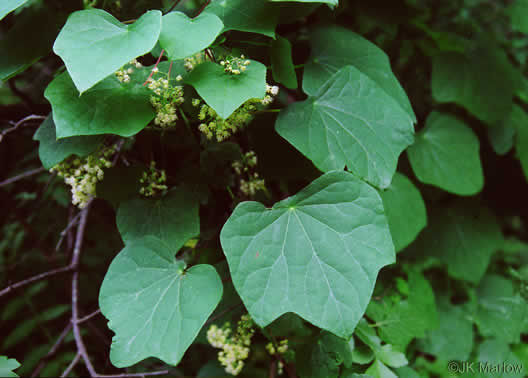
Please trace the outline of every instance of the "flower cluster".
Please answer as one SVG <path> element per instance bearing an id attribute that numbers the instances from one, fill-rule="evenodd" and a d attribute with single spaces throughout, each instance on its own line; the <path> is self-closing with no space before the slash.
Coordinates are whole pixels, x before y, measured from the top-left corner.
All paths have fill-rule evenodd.
<path id="1" fill-rule="evenodd" d="M 156 165 L 155 161 L 151 161 L 148 171 L 143 172 L 143 174 L 140 180 L 141 187 L 139 193 L 146 197 L 151 197 L 156 196 L 167 190 L 166 179 L 166 174 L 164 170 L 160 170 L 156 169 Z"/>
<path id="2" fill-rule="evenodd" d="M 104 176 L 103 168 L 109 168 L 112 164 L 109 160 L 116 150 L 115 146 L 100 149 L 85 158 L 71 157 L 51 168 L 50 172 L 55 173 L 59 176 L 64 178 L 65 183 L 71 187 L 72 199 L 72 203 L 80 208 L 84 208 L 91 199 L 96 196 L 96 186 L 97 182 L 102 180 Z"/>
<path id="3" fill-rule="evenodd" d="M 232 163 L 232 167 L 235 172 L 238 176 L 247 176 L 244 178 L 240 178 L 239 182 L 240 186 L 240 190 L 244 195 L 249 196 L 254 196 L 258 190 L 265 190 L 265 183 L 264 179 L 260 179 L 258 172 L 253 172 L 256 167 L 257 163 L 257 158 L 254 151 L 250 151 L 243 155 L 242 160 L 237 160 Z"/>
<path id="4" fill-rule="evenodd" d="M 199 130 L 209 139 L 215 137 L 218 142 L 225 140 L 251 122 L 255 113 L 259 110 L 258 106 L 263 105 L 268 105 L 273 101 L 273 97 L 278 94 L 278 86 L 270 86 L 266 84 L 267 90 L 266 96 L 262 99 L 254 98 L 247 101 L 237 109 L 226 119 L 221 118 L 214 109 L 206 104 L 202 104 L 201 99 L 192 99 L 192 105 L 198 107 L 201 105 L 198 119 L 203 122 L 199 124 Z"/>
<path id="5" fill-rule="evenodd" d="M 184 67 L 187 71 L 191 71 L 198 65 L 205 62 L 206 61 L 206 57 L 205 52 L 202 51 L 184 59 Z"/>
<path id="6" fill-rule="evenodd" d="M 212 325 L 207 332 L 207 337 L 208 341 L 213 347 L 222 349 L 218 354 L 218 358 L 220 362 L 225 368 L 226 372 L 233 375 L 238 375 L 244 366 L 244 360 L 249 356 L 249 347 L 251 344 L 251 339 L 254 333 L 253 324 L 252 320 L 248 314 L 242 316 L 237 325 L 237 329 L 235 334 L 230 336 L 232 331 L 229 322 L 225 323 L 223 327 L 219 329 L 216 325 Z"/>
<path id="7" fill-rule="evenodd" d="M 156 94 L 150 97 L 150 101 L 156 112 L 155 124 L 163 128 L 171 127 L 175 125 L 176 121 L 178 120 L 177 109 L 184 101 L 184 93 L 183 86 L 178 85 L 172 86 L 167 78 L 161 77 L 154 79 L 152 77 L 147 80 L 149 90 L 150 89 Z M 158 67 L 154 67 L 152 70 L 153 75 L 159 73 Z M 182 78 L 179 74 L 176 79 L 178 82 L 182 80 Z"/>
<path id="8" fill-rule="evenodd" d="M 130 82 L 130 76 L 134 71 L 134 67 L 138 69 L 142 67 L 142 64 L 140 63 L 135 59 L 133 59 L 133 60 L 129 62 L 129 66 L 127 69 L 126 66 L 123 67 L 119 70 L 115 72 L 115 74 L 117 78 L 120 82 L 126 83 Z"/>
<path id="9" fill-rule="evenodd" d="M 244 55 L 239 56 L 241 57 L 231 57 L 233 56 L 228 57 L 224 60 L 220 61 L 220 65 L 224 66 L 224 72 L 235 75 L 240 75 L 241 73 L 246 71 L 247 67 L 251 62 L 250 60 L 246 59 Z"/>

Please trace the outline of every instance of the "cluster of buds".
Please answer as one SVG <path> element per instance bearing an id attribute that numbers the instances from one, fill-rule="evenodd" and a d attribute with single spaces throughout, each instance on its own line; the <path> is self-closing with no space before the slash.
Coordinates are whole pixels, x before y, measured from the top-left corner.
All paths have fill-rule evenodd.
<path id="1" fill-rule="evenodd" d="M 166 180 L 167 180 L 165 171 L 156 169 L 156 165 L 155 161 L 151 161 L 148 171 L 143 172 L 143 174 L 140 180 L 141 187 L 139 193 L 146 197 L 151 197 L 156 196 L 164 192 L 168 188 L 166 184 Z"/>
<path id="2" fill-rule="evenodd" d="M 167 78 L 161 77 L 154 79 L 152 77 L 147 80 L 149 90 L 150 89 L 156 94 L 150 97 L 150 101 L 156 112 L 155 124 L 163 128 L 171 127 L 175 125 L 176 121 L 178 120 L 177 109 L 184 101 L 184 93 L 183 86 L 178 85 L 172 86 Z M 152 70 L 153 75 L 159 73 L 158 67 L 154 67 Z M 179 82 L 183 79 L 179 74 L 175 81 Z"/>
<path id="3" fill-rule="evenodd" d="M 72 199 L 72 204 L 80 208 L 84 208 L 91 199 L 96 196 L 96 186 L 97 182 L 102 180 L 104 176 L 103 168 L 109 168 L 112 164 L 109 159 L 116 151 L 116 147 L 112 146 L 98 150 L 92 154 L 82 159 L 77 157 L 71 157 L 51 168 L 50 172 L 55 173 L 59 176 L 64 178 L 64 182 L 71 187 Z"/>
<path id="4" fill-rule="evenodd" d="M 267 92 L 266 96 L 262 99 L 254 98 L 247 101 L 237 109 L 226 119 L 221 118 L 214 109 L 207 105 L 202 103 L 201 99 L 192 99 L 192 105 L 196 107 L 201 106 L 199 111 L 198 118 L 201 122 L 198 129 L 209 139 L 215 137 L 218 142 L 221 142 L 240 130 L 250 123 L 255 113 L 259 110 L 259 106 L 264 105 L 268 105 L 273 101 L 273 97 L 277 95 L 279 88 L 276 86 L 271 86 L 266 84 Z"/>
<path id="5" fill-rule="evenodd" d="M 134 72 L 134 68 L 138 68 L 138 69 L 142 67 L 142 64 L 140 63 L 135 59 L 133 59 L 133 60 L 129 62 L 128 67 L 126 66 L 123 67 L 119 70 L 115 72 L 115 74 L 117 78 L 120 82 L 126 83 L 130 82 L 130 75 Z"/>
<path id="6" fill-rule="evenodd" d="M 206 61 L 206 57 L 205 52 L 202 51 L 184 59 L 184 67 L 187 71 L 191 71 L 198 65 L 205 62 Z"/>
<path id="7" fill-rule="evenodd" d="M 199 130 L 209 139 L 215 137 L 218 142 L 220 142 L 226 139 L 248 124 L 253 119 L 253 113 L 258 109 L 249 101 L 240 107 L 230 116 L 226 119 L 221 118 L 212 107 L 202 103 L 198 117 L 198 119 L 203 122 L 199 126 Z M 195 98 L 192 103 L 196 107 L 200 106 L 201 101 Z"/>
<path id="8" fill-rule="evenodd" d="M 244 360 L 248 358 L 251 343 L 251 339 L 254 333 L 253 323 L 249 315 L 246 314 L 241 317 L 237 324 L 237 329 L 235 334 L 231 336 L 232 331 L 229 322 L 225 323 L 222 329 L 213 324 L 208 330 L 207 335 L 208 342 L 214 347 L 222 349 L 218 354 L 219 362 L 224 366 L 227 373 L 234 375 L 238 375 L 244 366 Z"/>
<path id="9" fill-rule="evenodd" d="M 266 93 L 265 97 L 261 100 L 261 104 L 266 105 L 268 105 L 272 103 L 275 96 L 277 96 L 279 92 L 279 87 L 277 86 L 271 86 L 267 84 L 266 85 Z"/>
<path id="10" fill-rule="evenodd" d="M 238 176 L 245 176 L 245 178 L 240 177 L 239 183 L 240 187 L 240 191 L 246 196 L 251 197 L 255 195 L 258 190 L 265 190 L 265 183 L 264 179 L 260 179 L 258 172 L 254 172 L 257 164 L 257 158 L 254 151 L 250 151 L 243 155 L 242 160 L 237 160 L 232 163 L 232 167 L 235 172 Z"/>
<path id="11" fill-rule="evenodd" d="M 224 60 L 220 61 L 220 65 L 224 66 L 224 72 L 235 75 L 239 75 L 247 70 L 247 66 L 249 66 L 251 62 L 250 60 L 246 59 L 244 55 L 239 56 L 241 57 L 228 57 Z"/>
<path id="12" fill-rule="evenodd" d="M 286 339 L 282 339 L 284 340 L 281 340 L 276 349 L 275 347 L 272 342 L 271 342 L 266 345 L 266 349 L 270 355 L 279 355 L 283 356 L 289 351 L 288 348 L 288 340 Z M 279 360 L 277 365 L 278 375 L 282 375 L 283 374 L 284 364 L 282 360 Z"/>

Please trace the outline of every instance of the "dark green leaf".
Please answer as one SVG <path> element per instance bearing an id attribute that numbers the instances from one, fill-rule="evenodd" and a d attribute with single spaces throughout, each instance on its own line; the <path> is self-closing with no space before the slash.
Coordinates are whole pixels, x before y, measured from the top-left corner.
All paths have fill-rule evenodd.
<path id="1" fill-rule="evenodd" d="M 322 87 L 315 97 L 311 97 L 303 102 L 294 103 L 280 113 L 276 125 L 277 132 L 311 160 L 322 171 L 341 170 L 346 165 L 349 170 L 376 186 L 382 188 L 388 187 L 395 172 L 400 153 L 413 142 L 413 122 L 407 113 L 375 82 L 352 66 L 346 66 L 340 70 Z"/>
<path id="2" fill-rule="evenodd" d="M 199 225 L 198 204 L 193 196 L 183 189 L 177 188 L 171 190 L 164 196 L 160 198 L 135 198 L 122 203 L 119 207 L 116 218 L 117 225 L 122 238 L 126 244 L 148 235 L 156 236 L 170 247 L 174 252 L 178 251 L 187 240 L 199 234 L 200 229 Z"/>
<path id="3" fill-rule="evenodd" d="M 379 192 L 383 202 L 396 252 L 403 249 L 414 240 L 427 223 L 427 216 L 425 204 L 418 189 L 414 185 L 406 176 L 396 172 L 390 186 L 385 190 Z"/>
<path id="4" fill-rule="evenodd" d="M 519 127 L 523 127 L 522 124 L 528 122 L 528 118 L 520 106 L 514 104 L 511 113 L 505 120 L 494 126 L 488 128 L 488 137 L 495 152 L 499 155 L 505 155 L 510 151 L 514 144 L 516 133 Z"/>
<path id="5" fill-rule="evenodd" d="M 60 139 L 56 139 L 55 125 L 51 113 L 35 133 L 33 139 L 39 141 L 39 156 L 44 168 L 49 169 L 62 161 L 71 155 L 76 155 L 80 157 L 84 157 L 96 150 L 103 140 L 103 136 L 78 136 Z"/>
<path id="6" fill-rule="evenodd" d="M 245 0 L 212 0 L 203 13 L 212 13 L 218 16 L 222 21 L 224 25 L 223 31 L 235 30 L 247 32 L 252 32 L 266 35 L 270 37 L 274 37 L 279 12 L 279 8 L 266 0 L 252 0 L 249 2 Z"/>
<path id="7" fill-rule="evenodd" d="M 352 31 L 338 26 L 334 25 L 320 28 L 311 33 L 310 39 L 312 48 L 310 58 L 305 67 L 303 81 L 303 90 L 309 95 L 314 96 L 328 79 L 336 72 L 347 65 L 351 65 L 374 82 L 388 97 L 392 97 L 396 102 L 408 115 L 412 122 L 416 122 L 416 118 L 406 94 L 392 72 L 387 55 L 375 45 Z"/>
<path id="8" fill-rule="evenodd" d="M 285 85 L 287 88 L 294 89 L 298 88 L 297 78 L 294 65 L 293 66 L 291 44 L 287 39 L 277 35 L 277 38 L 271 42 L 271 65 L 274 80 Z"/>
<path id="9" fill-rule="evenodd" d="M 518 85 L 518 74 L 514 69 L 503 51 L 498 48 L 488 47 L 479 47 L 470 54 L 452 53 L 444 53 L 434 56 L 432 74 L 432 92 L 434 99 L 440 102 L 455 102 L 464 107 L 479 119 L 491 125 L 504 118 L 510 113 L 514 91 Z"/>
<path id="10" fill-rule="evenodd" d="M 426 127 L 417 134 L 415 143 L 407 149 L 407 153 L 414 172 L 421 182 L 439 187 L 447 191 L 460 195 L 474 195 L 482 190 L 484 183 L 484 177 L 479 152 L 480 147 L 478 138 L 468 126 L 450 115 L 433 112 L 427 117 Z"/>

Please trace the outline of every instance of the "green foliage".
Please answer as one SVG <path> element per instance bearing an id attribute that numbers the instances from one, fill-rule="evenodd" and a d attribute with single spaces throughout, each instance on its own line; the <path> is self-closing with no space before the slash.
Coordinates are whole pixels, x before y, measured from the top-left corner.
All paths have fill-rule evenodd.
<path id="1" fill-rule="evenodd" d="M 5 356 L 0 356 L 0 375 L 4 377 L 18 377 L 18 375 L 17 374 L 12 371 L 16 369 L 20 366 L 20 363 L 14 359 L 9 359 Z"/>
<path id="2" fill-rule="evenodd" d="M 320 177 L 294 196 L 277 203 L 269 211 L 258 202 L 244 202 L 237 207 L 223 228 L 220 237 L 229 265 L 234 285 L 256 323 L 264 327 L 284 313 L 292 311 L 314 324 L 342 337 L 350 337 L 368 303 L 378 271 L 384 266 L 394 261 L 394 252 L 380 197 L 373 188 L 346 172 L 330 172 Z"/>
<path id="3" fill-rule="evenodd" d="M 506 376 L 497 366 L 512 366 L 511 377 L 525 377 L 528 360 L 528 201 L 528 1 L 304 0 L 119 0 L 4 0 L 0 6 L 0 174 L 0 295 L 2 302 L 0 376 L 112 376 L 130 375 L 334 378 L 369 377 L 456 377 L 466 362 L 488 367 L 472 377 Z"/>

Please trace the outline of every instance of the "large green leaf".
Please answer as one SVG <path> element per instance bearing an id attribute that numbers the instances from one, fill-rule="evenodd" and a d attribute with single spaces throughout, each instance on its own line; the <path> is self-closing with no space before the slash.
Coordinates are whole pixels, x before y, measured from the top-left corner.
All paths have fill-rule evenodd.
<path id="1" fill-rule="evenodd" d="M 385 190 L 379 192 L 383 202 L 396 252 L 403 249 L 414 240 L 427 223 L 427 217 L 425 204 L 418 189 L 414 185 L 407 177 L 400 173 L 396 172 L 390 186 Z"/>
<path id="2" fill-rule="evenodd" d="M 174 250 L 155 237 L 149 236 L 130 243 L 116 256 L 111 264 L 102 284 L 99 296 L 99 303 L 102 313 L 109 320 L 108 327 L 115 332 L 109 357 L 116 367 L 128 367 L 152 355 L 171 365 L 176 365 L 195 338 L 201 328 L 222 297 L 222 282 L 216 270 L 211 265 L 197 265 L 185 270 L 185 263 L 174 258 Z"/>
<path id="3" fill-rule="evenodd" d="M 23 71 L 43 56 L 47 55 L 51 50 L 54 41 L 66 17 L 63 13 L 51 10 L 45 7 L 34 7 L 26 10 L 16 18 L 16 22 L 0 40 L 0 49 L 3 53 L 0 56 L 0 80 L 6 80 L 14 76 Z"/>
<path id="4" fill-rule="evenodd" d="M 429 332 L 424 339 L 418 340 L 418 349 L 422 351 L 433 355 L 438 359 L 446 361 L 454 360 L 459 361 L 466 361 L 468 358 L 473 348 L 473 324 L 463 309 L 458 306 L 450 304 L 448 298 L 440 298 L 437 304 L 439 327 Z"/>
<path id="5" fill-rule="evenodd" d="M 206 62 L 199 65 L 191 72 L 185 80 L 185 82 L 193 86 L 201 97 L 224 119 L 228 118 L 238 107 L 251 98 L 264 98 L 266 91 L 266 67 L 262 64 L 256 61 L 251 61 L 250 65 L 247 66 L 247 70 L 238 75 L 233 75 L 225 72 L 221 65 L 210 62 Z"/>
<path id="6" fill-rule="evenodd" d="M 162 48 L 166 50 L 169 56 L 173 60 L 182 59 L 200 51 L 206 48 L 213 42 L 223 29 L 223 23 L 216 15 L 209 13 L 203 13 L 192 19 L 183 13 L 179 12 L 172 12 L 162 17 L 163 22 L 159 42 Z"/>
<path id="7" fill-rule="evenodd" d="M 44 94 L 52 106 L 57 138 L 61 138 L 80 135 L 115 134 L 123 136 L 130 136 L 140 132 L 156 115 L 149 101 L 150 94 L 149 90 L 137 83 L 121 83 L 114 77 L 109 77 L 81 96 L 80 97 L 68 73 L 64 72 L 55 78 L 47 87 Z"/>
<path id="8" fill-rule="evenodd" d="M 235 30 L 247 32 L 252 32 L 266 35 L 270 37 L 274 37 L 280 8 L 266 0 L 212 0 L 203 13 L 212 13 L 218 16 L 222 21 L 224 25 L 223 31 Z"/>
<path id="9" fill-rule="evenodd" d="M 519 76 L 512 66 L 504 52 L 498 48 L 488 47 L 479 47 L 470 53 L 465 54 L 452 52 L 440 54 L 434 57 L 432 71 L 432 92 L 434 99 L 440 102 L 455 102 L 461 105 L 478 118 L 491 125 L 507 116 L 511 109 L 514 91 L 518 85 Z"/>
<path id="10" fill-rule="evenodd" d="M 12 371 L 16 369 L 21 365 L 19 364 L 17 360 L 13 359 L 9 359 L 5 356 L 0 356 L 0 376 L 3 377 L 18 377 L 18 375 L 17 374 Z"/>
<path id="11" fill-rule="evenodd" d="M 383 297 L 380 302 L 376 301 L 371 301 L 367 310 L 367 315 L 379 325 L 378 332 L 381 338 L 386 342 L 404 350 L 411 341 L 415 338 L 425 336 L 425 331 L 435 328 L 438 324 L 438 319 L 436 308 L 434 293 L 428 281 L 419 272 L 411 271 L 409 274 L 409 297 L 405 300 L 400 300 L 393 303 L 389 297 Z"/>
<path id="12" fill-rule="evenodd" d="M 287 39 L 277 35 L 277 38 L 272 41 L 270 53 L 271 53 L 271 63 L 273 78 L 276 81 L 283 84 L 288 88 L 292 89 L 296 89 L 298 85 L 295 69 L 292 59 L 292 51 L 291 44 Z"/>
<path id="13" fill-rule="evenodd" d="M 156 236 L 176 251 L 189 239 L 199 234 L 200 229 L 199 225 L 198 204 L 195 198 L 185 190 L 178 188 L 174 188 L 161 198 L 136 198 L 123 202 L 117 211 L 116 222 L 122 238 L 125 244 L 148 235 Z"/>
<path id="14" fill-rule="evenodd" d="M 377 358 L 374 362 L 365 373 L 369 376 L 373 377 L 374 378 L 397 378 L 397 377 L 383 362 L 378 359 Z"/>
<path id="15" fill-rule="evenodd" d="M 434 256 L 447 265 L 449 274 L 454 278 L 475 283 L 478 283 L 483 276 L 488 266 L 492 254 L 502 246 L 503 238 L 500 227 L 496 219 L 485 207 L 462 202 L 462 200 L 450 206 L 434 211 L 430 217 L 430 222 L 410 248 L 425 256 Z"/>
<path id="16" fill-rule="evenodd" d="M 520 335 L 523 330 L 524 320 L 528 315 L 528 305 L 519 293 L 514 293 L 513 283 L 509 280 L 497 275 L 487 275 L 483 279 L 478 288 L 478 307 L 476 315 L 476 322 L 482 335 L 494 337 L 509 343 L 518 343 L 520 340 Z"/>
<path id="17" fill-rule="evenodd" d="M 336 72 L 344 66 L 351 65 L 373 81 L 389 96 L 393 98 L 409 116 L 413 122 L 417 121 L 406 94 L 392 72 L 387 55 L 375 45 L 352 31 L 338 26 L 333 25 L 316 29 L 310 36 L 311 48 L 311 56 L 305 67 L 303 81 L 303 90 L 309 95 L 315 95 L 323 84 Z"/>
<path id="18" fill-rule="evenodd" d="M 2 0 L 2 2 L 0 5 L 0 20 L 4 18 L 7 14 L 24 4 L 29 0 Z"/>
<path id="19" fill-rule="evenodd" d="M 346 165 L 348 169 L 377 187 L 384 188 L 389 186 L 395 172 L 399 154 L 413 142 L 413 121 L 397 102 L 372 80 L 353 66 L 346 66 L 332 76 L 314 97 L 310 97 L 305 101 L 292 104 L 280 113 L 276 125 L 276 131 L 313 162 L 322 171 L 341 170 Z"/>
<path id="20" fill-rule="evenodd" d="M 56 137 L 55 126 L 51 113 L 44 121 L 34 135 L 33 139 L 39 141 L 39 156 L 44 168 L 49 169 L 62 161 L 71 155 L 76 155 L 80 157 L 86 156 L 93 152 L 103 140 L 104 136 L 80 136 L 65 138 L 57 140 Z"/>
<path id="21" fill-rule="evenodd" d="M 296 195 L 279 202 L 269 209 L 256 202 L 244 202 L 238 205 L 220 233 L 221 243 L 229 265 L 234 285 L 255 322 L 261 326 L 265 326 L 286 312 L 294 312 L 315 325 L 344 338 L 350 337 L 357 323 L 363 314 L 370 299 L 378 272 L 383 266 L 394 262 L 395 254 L 381 200 L 376 190 L 348 172 L 330 172 L 318 178 Z"/>
<path id="22" fill-rule="evenodd" d="M 157 10 L 147 12 L 131 25 L 122 24 L 110 14 L 100 9 L 90 9 L 75 12 L 70 15 L 65 25 L 59 34 L 53 47 L 54 52 L 62 58 L 76 87 L 81 94 L 108 76 L 133 59 L 150 52 L 158 40 L 161 29 L 161 12 Z"/>
<path id="23" fill-rule="evenodd" d="M 406 150 L 412 167 L 417 177 L 421 182 L 439 187 L 447 191 L 460 195 L 474 195 L 482 190 L 484 183 L 484 177 L 479 154 L 479 141 L 477 137 L 469 127 L 457 119 L 449 115 L 433 112 L 427 117 L 426 127 L 417 134 L 415 143 Z"/>

